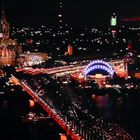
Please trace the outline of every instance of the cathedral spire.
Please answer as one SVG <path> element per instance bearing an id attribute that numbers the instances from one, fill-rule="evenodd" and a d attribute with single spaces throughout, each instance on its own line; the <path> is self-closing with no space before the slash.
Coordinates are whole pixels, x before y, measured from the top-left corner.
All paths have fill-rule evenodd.
<path id="1" fill-rule="evenodd" d="M 6 21 L 5 11 L 4 0 L 2 0 L 2 10 L 1 21 Z"/>
<path id="2" fill-rule="evenodd" d="M 1 20 L 0 27 L 0 31 L 2 34 L 2 39 L 5 39 L 3 40 L 8 39 L 9 39 L 9 33 L 10 31 L 9 24 L 6 19 L 5 13 L 4 0 L 2 0 L 2 9 Z"/>

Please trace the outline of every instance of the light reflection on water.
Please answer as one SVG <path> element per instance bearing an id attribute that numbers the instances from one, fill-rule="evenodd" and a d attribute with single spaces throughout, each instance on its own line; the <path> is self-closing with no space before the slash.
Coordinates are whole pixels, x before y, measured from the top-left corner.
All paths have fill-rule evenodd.
<path id="1" fill-rule="evenodd" d="M 111 97 L 107 94 L 103 95 L 92 95 L 93 100 L 95 103 L 98 111 L 98 115 L 103 118 L 111 118 L 115 115 L 113 114 L 114 112 L 114 108 L 115 110 L 114 105 L 115 103 Z"/>

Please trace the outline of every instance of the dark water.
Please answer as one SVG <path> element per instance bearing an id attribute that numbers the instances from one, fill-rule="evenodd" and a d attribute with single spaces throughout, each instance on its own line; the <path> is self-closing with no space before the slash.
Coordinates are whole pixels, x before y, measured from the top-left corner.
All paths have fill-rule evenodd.
<path id="1" fill-rule="evenodd" d="M 104 95 L 98 96 L 100 95 L 95 95 L 94 94 L 93 99 L 96 103 L 97 108 L 99 116 L 105 119 L 107 119 L 113 122 L 118 124 L 131 135 L 134 139 L 135 140 L 140 140 L 140 107 L 139 109 L 140 103 L 140 95 L 136 93 L 133 93 L 129 94 L 125 94 L 119 97 L 114 96 Z"/>
<path id="2" fill-rule="evenodd" d="M 22 105 L 17 104 L 17 101 L 15 100 L 11 101 L 11 99 L 5 99 L 0 101 L 0 140 L 18 140 L 22 139 L 27 140 L 59 140 L 60 135 L 58 134 L 63 133 L 63 131 L 54 120 L 50 118 L 51 119 L 35 122 L 23 122 L 21 116 L 26 113 L 24 109 L 23 111 Z M 41 111 L 38 107 L 36 111 L 41 112 L 42 110 Z"/>
<path id="3" fill-rule="evenodd" d="M 59 133 L 64 133 L 63 131 L 54 120 L 51 119 L 34 123 L 26 123 L 22 122 L 21 116 L 26 113 L 28 112 L 28 111 L 27 107 L 26 102 L 21 102 L 19 98 L 13 98 L 15 99 L 11 98 L 0 98 L 0 140 L 17 140 L 21 139 L 32 140 L 59 140 L 60 138 Z M 135 140 L 140 140 L 140 108 L 139 110 L 140 104 L 140 95 L 136 93 L 132 94 L 125 94 L 119 97 L 113 96 L 107 95 L 109 94 L 103 95 L 93 96 L 93 101 L 95 101 L 98 109 L 98 113 L 101 117 L 109 119 L 114 122 L 117 123 L 125 129 L 134 139 Z M 38 107 L 37 107 L 37 111 L 43 111 Z"/>

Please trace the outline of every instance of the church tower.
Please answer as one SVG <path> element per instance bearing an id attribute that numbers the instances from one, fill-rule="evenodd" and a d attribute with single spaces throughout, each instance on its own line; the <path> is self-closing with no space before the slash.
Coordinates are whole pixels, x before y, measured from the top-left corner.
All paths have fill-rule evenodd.
<path id="1" fill-rule="evenodd" d="M 16 64 L 16 62 L 17 58 L 22 51 L 22 50 L 21 46 L 19 46 L 16 39 L 10 39 L 9 34 L 10 36 L 10 28 L 9 23 L 8 23 L 6 18 L 4 9 L 4 5 L 3 4 L 2 11 L 0 22 L 0 67 L 7 66 L 7 65 L 10 66 L 15 66 Z"/>
<path id="2" fill-rule="evenodd" d="M 6 19 L 4 10 L 2 11 L 1 22 L 1 32 L 4 40 L 5 39 L 9 39 L 9 33 L 10 31 L 9 24 Z"/>
<path id="3" fill-rule="evenodd" d="M 9 39 L 10 29 L 9 23 L 7 22 L 4 9 L 4 3 L 2 6 L 2 11 L 0 25 L 0 36 L 3 40 L 8 39 Z"/>

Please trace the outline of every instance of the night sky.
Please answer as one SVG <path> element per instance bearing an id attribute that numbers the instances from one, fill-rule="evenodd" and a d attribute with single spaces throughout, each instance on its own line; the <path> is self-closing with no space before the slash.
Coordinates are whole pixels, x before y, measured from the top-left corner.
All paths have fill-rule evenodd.
<path id="1" fill-rule="evenodd" d="M 125 0 L 111 0 L 113 1 L 107 0 L 63 0 L 63 6 L 64 10 L 63 11 L 65 24 L 66 23 L 70 25 L 77 25 L 75 26 L 84 25 L 108 25 L 110 22 L 110 17 L 114 11 L 116 13 L 121 20 L 121 18 L 136 17 L 140 17 L 140 1 L 134 1 L 134 0 L 129 2 Z M 7 16 L 9 22 L 13 24 L 35 24 L 33 25 L 40 24 L 44 24 L 53 25 L 57 24 L 57 14 L 58 10 L 59 0 L 5 0 L 5 12 Z M 0 0 L 2 4 L 2 0 Z"/>

